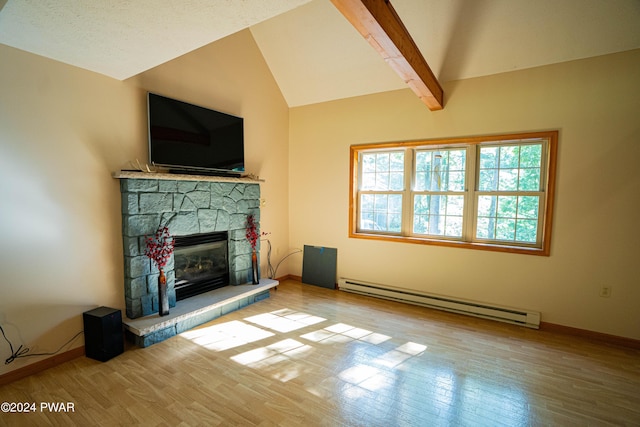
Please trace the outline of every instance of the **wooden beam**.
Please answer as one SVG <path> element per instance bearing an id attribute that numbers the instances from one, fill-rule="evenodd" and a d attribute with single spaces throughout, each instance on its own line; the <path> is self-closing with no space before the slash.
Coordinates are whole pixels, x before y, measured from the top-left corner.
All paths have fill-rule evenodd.
<path id="1" fill-rule="evenodd" d="M 443 100 L 444 94 L 442 88 L 404 25 L 388 0 L 331 0 L 336 7 L 351 23 L 360 33 L 381 55 L 385 60 L 428 107 L 431 111 L 440 110 L 444 107 Z"/>

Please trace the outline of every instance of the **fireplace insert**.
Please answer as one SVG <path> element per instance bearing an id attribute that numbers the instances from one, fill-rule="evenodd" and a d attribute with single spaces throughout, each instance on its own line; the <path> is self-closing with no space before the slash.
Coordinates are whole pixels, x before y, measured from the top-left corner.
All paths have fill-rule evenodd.
<path id="1" fill-rule="evenodd" d="M 224 231 L 184 236 L 175 236 L 174 251 L 175 286 L 176 300 L 181 300 L 215 289 L 229 285 L 228 238 L 228 233 Z"/>

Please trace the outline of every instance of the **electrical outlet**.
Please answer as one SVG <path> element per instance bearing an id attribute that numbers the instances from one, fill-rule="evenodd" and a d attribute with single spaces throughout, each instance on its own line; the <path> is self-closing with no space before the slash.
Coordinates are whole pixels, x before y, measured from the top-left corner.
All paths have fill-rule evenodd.
<path id="1" fill-rule="evenodd" d="M 611 286 L 607 285 L 603 285 L 600 290 L 600 297 L 604 297 L 607 298 L 611 296 L 612 290 Z"/>

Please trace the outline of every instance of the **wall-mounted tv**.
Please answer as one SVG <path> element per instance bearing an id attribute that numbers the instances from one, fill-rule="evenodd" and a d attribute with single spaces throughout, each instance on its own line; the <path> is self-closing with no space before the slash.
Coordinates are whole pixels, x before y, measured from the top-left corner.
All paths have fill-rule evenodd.
<path id="1" fill-rule="evenodd" d="M 151 164 L 169 168 L 172 172 L 195 173 L 238 176 L 244 174 L 244 140 L 243 119 L 238 117 L 162 96 L 154 93 L 148 93 L 148 118 L 149 158 Z"/>

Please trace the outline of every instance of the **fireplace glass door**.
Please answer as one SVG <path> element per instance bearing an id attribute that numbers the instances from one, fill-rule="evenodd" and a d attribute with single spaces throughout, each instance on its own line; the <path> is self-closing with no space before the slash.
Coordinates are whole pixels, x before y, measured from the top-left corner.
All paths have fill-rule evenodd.
<path id="1" fill-rule="evenodd" d="M 175 283 L 176 299 L 180 300 L 228 285 L 229 281 L 228 247 L 227 238 L 227 232 L 212 233 L 175 237 L 174 267 L 175 271 Z"/>

